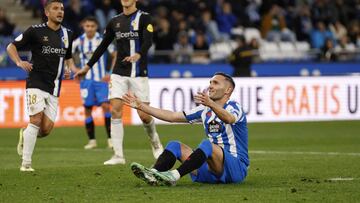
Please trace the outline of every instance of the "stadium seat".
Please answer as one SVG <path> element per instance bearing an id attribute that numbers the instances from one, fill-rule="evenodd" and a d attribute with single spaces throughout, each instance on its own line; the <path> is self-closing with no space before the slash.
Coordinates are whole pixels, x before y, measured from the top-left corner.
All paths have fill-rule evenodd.
<path id="1" fill-rule="evenodd" d="M 233 49 L 232 46 L 234 46 L 230 43 L 226 42 L 221 42 L 219 43 L 215 43 L 211 44 L 209 49 L 210 55 L 211 60 L 215 60 L 213 61 L 219 60 L 223 60 L 227 58 L 231 53 Z"/>
<path id="2" fill-rule="evenodd" d="M 261 42 L 262 40 L 261 35 L 259 30 L 255 28 L 246 28 L 244 31 L 244 36 L 247 42 L 250 42 L 253 38 L 257 39 L 258 42 Z"/>
<path id="3" fill-rule="evenodd" d="M 278 44 L 274 42 L 262 41 L 259 51 L 260 57 L 263 60 L 277 60 L 282 58 Z"/>
<path id="4" fill-rule="evenodd" d="M 296 59 L 301 57 L 301 54 L 300 54 L 296 52 L 294 44 L 291 42 L 280 42 L 279 45 L 280 50 L 281 54 L 282 55 L 284 59 Z"/>
<path id="5" fill-rule="evenodd" d="M 296 42 L 295 43 L 295 47 L 296 51 L 299 55 L 299 59 L 307 59 L 308 57 L 308 53 L 310 50 L 310 44 L 308 42 L 304 41 L 298 41 Z"/>

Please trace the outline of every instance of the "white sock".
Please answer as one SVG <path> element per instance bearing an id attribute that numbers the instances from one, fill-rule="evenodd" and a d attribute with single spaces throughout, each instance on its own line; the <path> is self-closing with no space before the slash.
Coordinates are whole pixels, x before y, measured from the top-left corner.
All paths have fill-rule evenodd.
<path id="1" fill-rule="evenodd" d="M 175 177 L 176 181 L 180 179 L 180 177 L 181 177 L 179 172 L 175 169 L 175 170 L 170 171 L 173 176 Z"/>
<path id="2" fill-rule="evenodd" d="M 123 143 L 124 131 L 123 126 L 122 119 L 111 119 L 111 138 L 113 146 L 114 152 L 115 150 L 115 155 L 122 157 L 124 157 L 123 152 Z"/>
<path id="3" fill-rule="evenodd" d="M 29 123 L 26 129 L 24 130 L 23 135 L 24 142 L 23 145 L 23 154 L 22 159 L 23 159 L 22 163 L 23 165 L 27 164 L 31 164 L 32 159 L 32 156 L 37 138 L 38 133 L 40 128 L 37 126 L 33 124 Z"/>
<path id="4" fill-rule="evenodd" d="M 160 142 L 159 137 L 156 131 L 156 128 L 154 119 L 153 119 L 149 122 L 151 123 L 143 123 L 144 128 L 147 134 L 152 142 Z"/>

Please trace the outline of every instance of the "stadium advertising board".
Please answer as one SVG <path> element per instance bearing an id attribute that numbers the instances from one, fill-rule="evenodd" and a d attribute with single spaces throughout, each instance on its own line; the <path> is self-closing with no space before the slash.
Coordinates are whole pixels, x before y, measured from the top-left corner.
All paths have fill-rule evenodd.
<path id="1" fill-rule="evenodd" d="M 272 122 L 295 121 L 340 120 L 360 120 L 360 77 L 355 77 L 345 76 L 343 77 L 305 77 L 253 78 L 236 78 L 236 88 L 232 98 L 240 103 L 247 114 L 249 122 Z M 188 110 L 196 106 L 192 97 L 198 92 L 208 87 L 209 79 L 205 78 L 196 78 L 194 79 L 150 79 L 150 99 L 153 106 L 176 111 Z M 0 128 L 22 127 L 26 125 L 28 118 L 25 105 L 25 83 L 18 81 L 9 81 L 7 82 L 0 82 Z M 83 126 L 84 114 L 80 95 L 79 86 L 76 82 L 67 80 L 63 82 L 57 119 L 56 126 Z M 135 110 L 131 110 L 126 107 L 124 113 L 124 124 L 142 124 Z M 95 108 L 93 114 L 96 124 L 103 124 L 102 112 L 100 108 Z"/>
<path id="2" fill-rule="evenodd" d="M 9 81 L 5 82 L 1 81 L 0 84 L 0 128 L 4 128 L 25 127 L 29 119 L 26 108 L 25 87 L 25 82 L 21 81 Z M 73 81 L 66 80 L 62 82 L 61 93 L 56 123 L 56 126 L 83 126 L 84 120 L 84 112 L 81 100 L 80 93 L 79 84 Z M 102 110 L 96 107 L 93 112 L 94 122 L 102 126 L 104 122 Z M 124 124 L 130 124 L 131 120 L 130 116 L 124 116 Z M 124 115 L 130 115 L 130 108 L 125 108 Z"/>
<path id="3" fill-rule="evenodd" d="M 349 120 L 360 119 L 360 77 L 347 77 L 290 77 L 268 78 L 236 78 L 236 88 L 231 98 L 236 100 L 243 106 L 243 110 L 247 113 L 249 122 L 272 122 L 295 121 L 338 120 Z M 192 97 L 198 91 L 205 89 L 209 83 L 209 79 L 150 79 L 150 98 L 152 105 L 163 108 L 176 111 L 188 110 L 196 106 Z M 132 123 L 139 124 L 140 121 L 133 110 Z"/>

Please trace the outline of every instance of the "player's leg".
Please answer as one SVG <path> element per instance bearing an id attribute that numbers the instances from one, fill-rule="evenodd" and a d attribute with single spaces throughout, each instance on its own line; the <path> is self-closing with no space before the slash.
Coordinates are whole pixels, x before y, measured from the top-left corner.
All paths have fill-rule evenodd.
<path id="1" fill-rule="evenodd" d="M 138 110 L 137 112 L 141 120 L 142 120 L 145 131 L 147 134 L 151 143 L 152 150 L 154 158 L 157 159 L 163 151 L 163 147 L 160 140 L 158 133 L 157 133 L 154 119 L 149 115 L 143 112 Z"/>
<path id="2" fill-rule="evenodd" d="M 89 140 L 88 145 L 87 143 L 84 147 L 84 149 L 92 149 L 97 147 L 97 144 L 95 136 L 95 126 L 92 115 L 92 106 L 84 106 L 85 112 L 85 126 L 86 130 Z"/>
<path id="3" fill-rule="evenodd" d="M 38 137 L 41 138 L 48 136 L 52 130 L 54 126 L 54 124 L 56 120 L 58 105 L 58 97 L 53 96 L 48 93 L 42 92 L 45 94 L 45 98 L 44 100 L 46 104 L 43 113 L 42 120 Z"/>
<path id="4" fill-rule="evenodd" d="M 35 145 L 42 123 L 44 112 L 45 107 L 46 109 L 46 103 L 45 101 L 46 93 L 38 89 L 30 88 L 26 90 L 26 96 L 28 112 L 30 119 L 29 123 L 25 130 L 20 133 L 20 137 L 18 145 L 18 152 L 22 157 L 22 165 L 20 169 L 22 171 L 34 171 L 31 167 L 31 159 L 34 149 Z"/>
<path id="5" fill-rule="evenodd" d="M 21 153 L 22 153 L 22 162 L 21 166 L 20 171 L 33 171 L 35 170 L 31 167 L 32 161 L 32 156 L 39 131 L 43 115 L 43 111 L 31 116 L 30 117 L 30 121 L 28 125 L 25 130 L 24 129 L 22 133 L 23 135 L 23 145 Z"/>
<path id="6" fill-rule="evenodd" d="M 80 83 L 80 93 L 82 98 L 85 114 L 85 127 L 87 135 L 88 135 L 89 141 L 84 147 L 84 149 L 92 149 L 96 147 L 97 145 L 95 137 L 95 126 L 92 115 L 92 108 L 95 104 L 95 96 L 96 90 L 93 83 L 95 83 L 91 80 L 82 80 Z"/>
<path id="7" fill-rule="evenodd" d="M 161 172 L 170 170 L 174 165 L 177 159 L 178 160 L 182 162 L 186 160 L 188 156 L 192 153 L 192 149 L 188 146 L 178 141 L 170 141 L 167 145 L 165 149 L 159 157 L 153 167 L 154 168 L 147 168 L 137 163 L 133 163 L 131 164 L 131 168 L 135 176 L 139 178 L 144 181 L 150 185 L 159 185 L 159 183 L 154 176 L 154 172 L 155 173 L 159 171 Z"/>
<path id="8" fill-rule="evenodd" d="M 108 147 L 112 149 L 111 134 L 110 130 L 111 124 L 111 118 L 110 105 L 108 97 L 108 89 L 109 91 L 108 83 L 104 82 L 94 82 L 95 92 L 95 96 L 98 103 L 99 104 L 101 105 L 104 115 L 104 119 L 105 127 L 108 138 Z"/>
<path id="9" fill-rule="evenodd" d="M 174 165 L 177 159 L 178 160 L 182 162 L 183 162 L 190 156 L 193 151 L 190 147 L 178 141 L 170 141 L 165 148 L 163 152 L 159 157 L 152 168 L 156 169 L 156 170 L 161 172 L 170 170 Z"/>
<path id="10" fill-rule="evenodd" d="M 222 149 L 218 145 L 212 144 L 209 140 L 205 139 L 201 143 L 197 149 L 193 152 L 191 154 L 177 169 L 170 171 L 160 172 L 154 173 L 155 178 L 161 183 L 167 185 L 175 185 L 177 180 L 178 180 L 185 175 L 197 170 L 198 169 L 203 166 L 206 161 L 209 168 L 215 175 L 221 175 L 223 171 L 223 162 L 224 158 Z"/>
<path id="11" fill-rule="evenodd" d="M 150 140 L 153 154 L 156 160 L 162 152 L 163 151 L 163 147 L 160 141 L 159 136 L 156 130 L 154 119 L 149 115 L 141 111 L 137 111 L 139 116 L 143 123 L 144 128 Z M 148 78 L 146 77 L 138 77 L 134 78 L 131 78 L 129 87 L 132 92 L 142 101 L 148 104 L 149 104 L 149 87 Z"/>
<path id="12" fill-rule="evenodd" d="M 54 126 L 54 123 L 45 113 L 42 115 L 40 129 L 38 134 L 38 138 L 43 138 L 49 135 L 52 130 Z"/>
<path id="13" fill-rule="evenodd" d="M 102 109 L 104 114 L 104 119 L 105 127 L 108 139 L 108 147 L 111 148 L 113 147 L 111 139 L 111 130 L 110 132 L 111 126 L 111 119 L 110 104 L 107 102 L 105 102 L 101 104 Z"/>
<path id="14" fill-rule="evenodd" d="M 125 161 L 123 151 L 123 142 L 124 132 L 122 118 L 123 103 L 121 99 L 124 94 L 128 92 L 128 77 L 123 77 L 116 74 L 112 74 L 109 85 L 109 98 L 111 107 L 111 128 L 110 126 L 111 134 L 111 138 L 113 146 L 113 149 L 115 153 L 113 157 L 109 160 L 103 163 L 105 165 L 125 164 Z"/>
<path id="15" fill-rule="evenodd" d="M 123 102 L 119 99 L 117 99 L 113 98 L 115 99 L 110 99 L 110 103 L 112 107 L 111 114 L 112 112 L 111 125 L 111 138 L 113 146 L 114 152 L 115 153 L 110 160 L 104 162 L 104 165 L 108 165 L 125 164 L 125 161 L 123 151 L 123 142 L 124 132 L 122 120 L 122 114 Z"/>

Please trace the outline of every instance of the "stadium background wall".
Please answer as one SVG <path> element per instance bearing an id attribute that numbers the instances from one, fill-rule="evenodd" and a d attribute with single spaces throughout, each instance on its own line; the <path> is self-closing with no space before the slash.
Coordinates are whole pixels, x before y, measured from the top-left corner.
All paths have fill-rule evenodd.
<path id="1" fill-rule="evenodd" d="M 247 114 L 248 122 L 269 122 L 302 121 L 341 120 L 360 120 L 360 76 L 335 76 L 333 77 L 278 77 L 256 78 L 236 78 L 237 85 L 232 98 L 240 103 Z M 150 79 L 150 100 L 153 106 L 159 107 L 171 110 L 178 111 L 188 110 L 195 107 L 193 95 L 207 87 L 209 82 L 208 78 L 199 78 L 195 79 Z M 0 82 L 0 128 L 21 127 L 25 125 L 28 119 L 24 100 L 25 84 L 23 81 L 8 81 L 6 82 Z M 60 104 L 56 126 L 82 126 L 84 118 L 79 89 L 79 84 L 73 81 L 64 81 L 61 91 Z M 142 124 L 136 113 L 137 112 L 126 107 L 124 114 L 124 122 L 126 125 L 137 124 Z M 93 115 L 96 123 L 103 125 L 102 112 L 100 108 L 96 108 Z M 157 121 L 159 124 L 164 122 Z"/>

